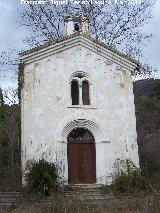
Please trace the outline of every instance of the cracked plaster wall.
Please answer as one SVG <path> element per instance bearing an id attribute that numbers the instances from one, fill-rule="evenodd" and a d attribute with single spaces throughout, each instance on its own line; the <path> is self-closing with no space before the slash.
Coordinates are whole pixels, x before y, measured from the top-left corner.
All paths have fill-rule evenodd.
<path id="1" fill-rule="evenodd" d="M 97 183 L 106 183 L 110 181 L 110 176 L 113 172 L 113 165 L 116 159 L 120 158 L 124 159 L 129 157 L 138 166 L 139 162 L 138 158 L 138 154 L 134 100 L 132 84 L 132 78 L 130 72 L 115 64 L 99 55 L 80 45 L 76 46 L 35 62 L 26 65 L 24 71 L 24 86 L 21 92 L 21 107 L 22 115 L 21 119 L 22 125 L 22 177 L 25 172 L 26 164 L 33 159 L 37 160 L 43 157 L 50 161 L 55 162 L 60 166 L 60 175 L 63 181 L 67 184 L 68 176 L 67 153 L 67 134 L 74 128 L 82 126 L 87 127 L 94 135 L 96 143 L 96 169 Z M 71 107 L 71 100 L 70 82 L 73 74 L 79 71 L 86 73 L 90 84 L 90 95 L 91 105 L 87 106 Z M 23 177 L 23 184 L 25 183 Z"/>

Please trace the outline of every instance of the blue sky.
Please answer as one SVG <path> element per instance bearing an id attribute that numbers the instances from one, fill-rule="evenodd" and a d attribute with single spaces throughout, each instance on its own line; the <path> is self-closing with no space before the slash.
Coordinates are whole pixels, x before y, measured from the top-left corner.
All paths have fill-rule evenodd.
<path id="1" fill-rule="evenodd" d="M 17 26 L 17 21 L 15 20 L 19 17 L 18 16 L 17 10 L 22 6 L 20 2 L 22 1 L 20 0 L 0 0 L 0 51 L 2 51 L 8 48 L 9 47 L 15 47 L 19 48 L 24 47 L 23 43 L 22 38 L 25 33 L 24 31 Z M 144 31 L 148 32 L 153 34 L 153 37 L 150 43 L 145 47 L 144 48 L 144 61 L 149 64 L 153 66 L 157 66 L 159 70 L 158 74 L 155 75 L 160 78 L 160 11 L 160 1 L 158 0 L 154 8 L 153 13 L 153 18 L 147 26 L 145 26 Z M 0 84 L 4 86 L 15 85 L 15 81 L 11 81 L 10 79 L 0 79 Z"/>

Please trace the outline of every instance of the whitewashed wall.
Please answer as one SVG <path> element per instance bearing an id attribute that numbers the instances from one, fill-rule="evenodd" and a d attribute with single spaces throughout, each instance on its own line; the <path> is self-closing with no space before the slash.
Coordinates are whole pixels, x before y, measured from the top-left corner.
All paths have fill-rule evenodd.
<path id="1" fill-rule="evenodd" d="M 26 165 L 32 158 L 36 160 L 43 157 L 50 161 L 55 162 L 61 167 L 61 173 L 62 181 L 67 182 L 68 176 L 67 153 L 67 137 L 70 131 L 75 127 L 86 127 L 93 133 L 96 143 L 96 173 L 97 183 L 106 183 L 110 180 L 110 176 L 113 172 L 113 164 L 117 158 L 130 158 L 138 166 L 139 162 L 138 157 L 138 151 L 136 137 L 136 126 L 133 91 L 132 86 L 132 81 L 130 72 L 103 57 L 80 45 L 76 46 L 33 62 L 26 65 L 24 71 L 24 86 L 21 92 L 21 103 L 22 115 L 21 119 L 22 127 L 22 169 L 24 174 Z M 71 106 L 71 91 L 70 84 L 73 73 L 80 71 L 86 73 L 90 83 L 90 94 L 91 106 L 81 106 L 77 107 Z"/>

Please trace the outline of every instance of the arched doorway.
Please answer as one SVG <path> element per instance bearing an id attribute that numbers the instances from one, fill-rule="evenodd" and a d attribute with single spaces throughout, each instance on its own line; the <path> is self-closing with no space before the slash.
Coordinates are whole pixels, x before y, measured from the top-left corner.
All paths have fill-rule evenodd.
<path id="1" fill-rule="evenodd" d="M 80 128 L 76 128 L 78 129 L 73 129 L 70 133 L 67 138 L 68 143 L 67 147 L 68 163 L 68 182 L 76 184 L 77 183 L 95 183 L 96 181 L 96 156 L 95 143 L 94 137 L 91 132 L 86 129 Z"/>

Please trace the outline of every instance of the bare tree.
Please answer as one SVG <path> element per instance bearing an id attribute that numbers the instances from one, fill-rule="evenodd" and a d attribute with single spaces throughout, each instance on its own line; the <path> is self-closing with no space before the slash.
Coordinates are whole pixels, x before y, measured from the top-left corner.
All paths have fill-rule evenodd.
<path id="1" fill-rule="evenodd" d="M 4 91 L 4 98 L 5 102 L 4 109 L 4 118 L 0 120 L 0 132 L 4 132 L 2 133 L 7 137 L 9 141 L 9 145 L 11 149 L 11 165 L 10 165 L 13 170 L 14 166 L 14 165 L 16 161 L 15 155 L 19 154 L 20 153 L 15 153 L 16 150 L 20 148 L 19 139 L 19 121 L 20 123 L 19 114 L 19 110 L 18 99 L 17 90 L 13 89 L 14 88 L 10 88 Z M 18 159 L 18 156 L 17 157 Z"/>
<path id="2" fill-rule="evenodd" d="M 0 52 L 0 84 L 5 78 L 7 79 L 12 78 L 13 80 L 14 76 L 16 81 L 18 70 L 18 66 L 20 62 L 19 53 L 18 55 L 18 50 L 16 48 L 10 47 L 12 48 L 9 48 Z"/>
<path id="3" fill-rule="evenodd" d="M 142 48 L 144 44 L 146 44 L 151 36 L 143 32 L 143 26 L 148 23 L 149 19 L 152 17 L 151 13 L 155 0 L 142 0 L 141 3 L 133 4 L 128 4 L 126 0 L 121 0 L 122 4 L 118 1 L 109 0 L 104 4 L 98 4 L 93 1 L 89 0 L 88 4 L 84 4 L 82 0 L 79 1 L 79 4 L 75 4 L 68 1 L 68 4 L 58 5 L 50 4 L 48 0 L 48 4 L 42 5 L 43 4 L 31 5 L 33 4 L 25 5 L 19 12 L 19 17 L 18 21 L 21 27 L 27 31 L 24 41 L 31 46 L 38 45 L 46 41 L 55 39 L 60 37 L 64 35 L 64 18 L 68 15 L 77 14 L 81 14 L 89 18 L 90 28 L 91 35 L 96 39 L 104 42 L 109 45 L 122 51 L 128 55 L 137 59 L 141 61 L 142 53 Z M 13 73 L 17 75 L 18 66 L 19 62 L 18 52 L 15 48 L 11 48 L 7 50 L 0 53 L 0 79 L 6 76 L 8 77 L 11 72 L 13 77 Z M 140 75 L 150 74 L 154 69 L 146 65 L 140 65 L 133 75 Z M 113 4 L 109 4 L 110 1 Z"/>
<path id="4" fill-rule="evenodd" d="M 133 72 L 132 74 L 135 78 L 136 80 L 136 77 L 141 76 L 149 78 L 151 75 L 152 74 L 154 74 L 158 71 L 156 66 L 152 67 L 154 66 L 149 66 L 148 64 L 144 63 L 139 63 L 137 67 Z"/>
<path id="5" fill-rule="evenodd" d="M 93 37 L 106 43 L 111 46 L 119 49 L 132 56 L 140 57 L 142 52 L 141 48 L 145 41 L 149 39 L 151 35 L 145 34 L 142 30 L 144 25 L 148 23 L 149 19 L 152 17 L 151 13 L 155 0 L 148 0 L 137 1 L 137 3 L 129 4 L 128 1 L 113 1 L 111 0 L 99 5 L 93 1 L 88 0 L 88 4 L 85 4 L 80 0 L 79 4 L 69 3 L 66 5 L 59 5 L 57 6 L 49 3 L 45 5 L 27 5 L 24 9 L 19 12 L 20 16 L 19 20 L 20 24 L 27 27 L 30 31 L 30 36 L 25 39 L 30 45 L 34 45 L 45 40 L 52 39 L 59 37 L 63 35 L 63 26 L 64 16 L 77 13 L 87 16 L 89 18 L 90 26 L 90 30 Z"/>

